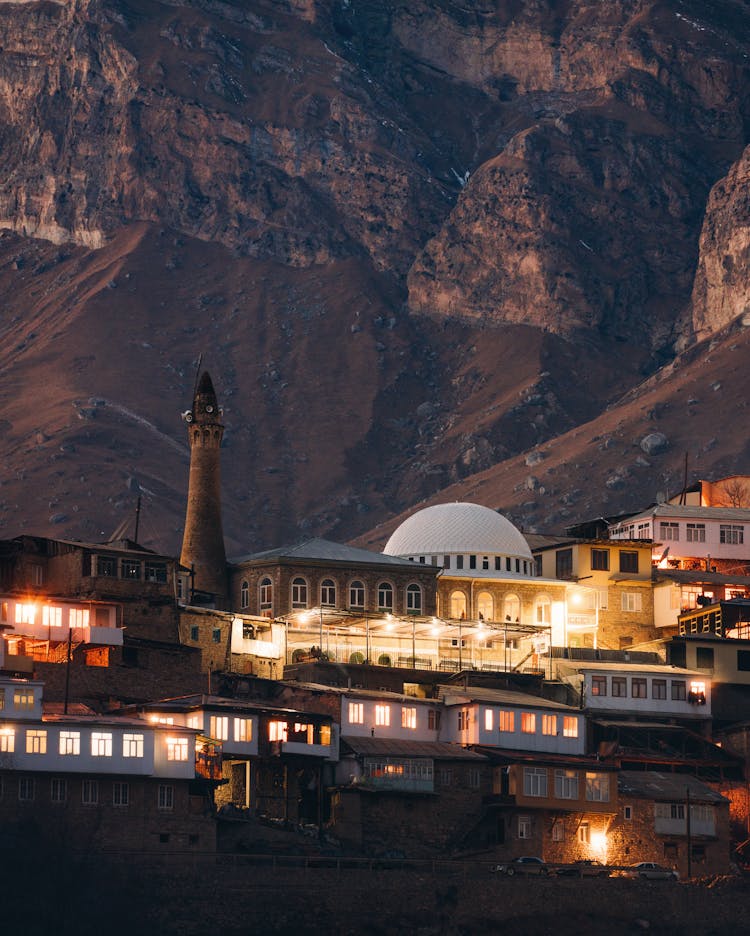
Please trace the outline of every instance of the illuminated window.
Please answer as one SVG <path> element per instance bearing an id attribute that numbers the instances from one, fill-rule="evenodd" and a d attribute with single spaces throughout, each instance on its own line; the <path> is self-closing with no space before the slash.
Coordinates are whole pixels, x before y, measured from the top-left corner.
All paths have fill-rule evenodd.
<path id="1" fill-rule="evenodd" d="M 621 592 L 621 610 L 625 612 L 640 612 L 642 609 L 642 596 L 640 592 L 630 591 L 630 592 Z"/>
<path id="2" fill-rule="evenodd" d="M 14 707 L 22 711 L 28 711 L 34 708 L 34 689 L 13 689 L 13 703 Z"/>
<path id="3" fill-rule="evenodd" d="M 620 677 L 612 676 L 612 697 L 627 697 L 627 679 L 624 677 Z"/>
<path id="4" fill-rule="evenodd" d="M 365 604 L 365 585 L 360 581 L 358 580 L 351 583 L 349 587 L 349 608 L 364 608 Z"/>
<path id="5" fill-rule="evenodd" d="M 269 741 L 277 741 L 286 742 L 288 737 L 288 724 L 284 721 L 271 721 L 269 724 Z"/>
<path id="6" fill-rule="evenodd" d="M 27 729 L 26 734 L 26 754 L 46 754 L 47 748 L 47 730 Z"/>
<path id="7" fill-rule="evenodd" d="M 500 732 L 514 732 L 515 728 L 515 724 L 514 711 L 510 710 L 511 711 L 500 710 L 499 715 L 498 728 Z"/>
<path id="8" fill-rule="evenodd" d="M 241 582 L 240 593 L 240 609 L 247 609 L 249 606 L 249 583 L 246 579 Z"/>
<path id="9" fill-rule="evenodd" d="M 185 737 L 168 737 L 166 741 L 167 745 L 167 761 L 179 761 L 184 762 L 188 761 L 188 739 Z"/>
<path id="10" fill-rule="evenodd" d="M 139 560 L 123 559 L 121 565 L 121 572 L 122 578 L 132 580 L 140 580 L 141 576 L 141 563 Z"/>
<path id="11" fill-rule="evenodd" d="M 99 787 L 98 780 L 92 779 L 84 779 L 82 782 L 82 805 L 97 805 L 99 801 Z"/>
<path id="12" fill-rule="evenodd" d="M 218 740 L 227 740 L 229 737 L 229 720 L 228 716 L 216 716 L 212 715 L 210 718 L 209 734 L 211 738 Z"/>
<path id="13" fill-rule="evenodd" d="M 42 625 L 49 628 L 62 626 L 62 608 L 44 605 L 42 608 Z"/>
<path id="14" fill-rule="evenodd" d="M 349 702 L 348 707 L 348 720 L 350 724 L 364 724 L 364 707 L 363 703 L 355 702 Z"/>
<path id="15" fill-rule="evenodd" d="M 494 620 L 494 603 L 491 593 L 483 591 L 478 593 L 476 598 L 477 606 L 477 614 L 479 620 L 490 621 Z"/>
<path id="16" fill-rule="evenodd" d="M 72 628 L 85 628 L 89 626 L 89 609 L 81 609 L 71 608 L 69 612 L 69 626 Z"/>
<path id="17" fill-rule="evenodd" d="M 590 824 L 587 822 L 581 822 L 578 827 L 577 834 L 578 841 L 583 844 L 590 844 L 591 839 L 590 830 Z"/>
<path id="18" fill-rule="evenodd" d="M 61 731 L 59 737 L 59 754 L 64 756 L 67 755 L 80 755 L 80 731 Z"/>
<path id="19" fill-rule="evenodd" d="M 739 545 L 744 544 L 744 528 L 742 525 L 730 524 L 720 524 L 720 543 L 724 544 Z"/>
<path id="20" fill-rule="evenodd" d="M 705 542 L 706 538 L 706 531 L 705 524 L 701 523 L 686 523 L 686 537 L 688 542 Z"/>
<path id="21" fill-rule="evenodd" d="M 0 753 L 13 753 L 15 749 L 15 730 L 12 728 L 2 728 L 0 731 Z"/>
<path id="22" fill-rule="evenodd" d="M 67 780 L 64 778 L 53 778 L 51 780 L 50 798 L 53 803 L 64 803 L 67 799 Z"/>
<path id="23" fill-rule="evenodd" d="M 586 772 L 586 800 L 600 802 L 609 802 L 609 797 L 610 779 L 608 775 L 598 773 Z"/>
<path id="24" fill-rule="evenodd" d="M 16 603 L 15 608 L 15 620 L 16 624 L 34 624 L 36 616 L 36 606 L 33 604 Z"/>
<path id="25" fill-rule="evenodd" d="M 564 716 L 563 721 L 563 736 L 569 738 L 578 738 L 578 718 L 575 716 Z"/>
<path id="26" fill-rule="evenodd" d="M 124 807 L 129 806 L 129 783 L 120 781 L 115 781 L 113 784 L 113 806 Z"/>
<path id="27" fill-rule="evenodd" d="M 557 769 L 555 772 L 555 797 L 561 799 L 578 799 L 578 772 L 574 770 Z"/>
<path id="28" fill-rule="evenodd" d="M 450 618 L 456 620 L 462 620 L 466 618 L 466 612 L 467 604 L 466 595 L 461 591 L 452 591 L 450 598 Z"/>
<path id="29" fill-rule="evenodd" d="M 394 607 L 394 592 L 393 587 L 390 583 L 382 582 L 378 586 L 378 610 L 385 612 L 392 612 Z"/>
<path id="30" fill-rule="evenodd" d="M 401 715 L 401 722 L 402 728 L 412 729 L 416 729 L 417 725 L 417 711 L 416 707 L 412 707 L 402 706 Z"/>
<path id="31" fill-rule="evenodd" d="M 536 600 L 536 622 L 540 625 L 549 625 L 551 622 L 551 601 L 545 596 Z"/>
<path id="32" fill-rule="evenodd" d="M 334 581 L 330 579 L 326 579 L 322 581 L 320 588 L 321 593 L 320 602 L 323 607 L 336 607 L 336 585 Z"/>
<path id="33" fill-rule="evenodd" d="M 112 757 L 112 733 L 92 732 L 91 739 L 91 754 L 95 757 L 99 756 L 108 757 Z"/>
<path id="34" fill-rule="evenodd" d="M 545 735 L 555 736 L 557 733 L 557 715 L 545 715 L 542 716 L 542 734 Z"/>
<path id="35" fill-rule="evenodd" d="M 492 731 L 493 727 L 493 713 L 492 709 L 485 709 L 485 724 L 484 726 L 486 731 Z"/>
<path id="36" fill-rule="evenodd" d="M 510 594 L 505 596 L 503 604 L 503 608 L 504 620 L 507 622 L 519 622 L 520 618 L 520 600 L 518 596 L 514 594 Z"/>
<path id="37" fill-rule="evenodd" d="M 647 681 L 645 678 L 633 677 L 631 681 L 631 698 L 647 698 Z"/>
<path id="38" fill-rule="evenodd" d="M 199 730 L 202 730 L 203 720 L 203 716 L 194 714 L 187 717 L 187 727 Z"/>
<path id="39" fill-rule="evenodd" d="M 674 701 L 686 701 L 686 683 L 682 680 L 673 680 L 671 683 L 671 699 Z"/>
<path id="40" fill-rule="evenodd" d="M 463 731 L 468 729 L 470 721 L 470 712 L 462 710 L 458 712 L 458 716 L 457 723 L 458 731 Z"/>
<path id="41" fill-rule="evenodd" d="M 123 735 L 123 757 L 130 758 L 128 757 L 141 758 L 144 756 L 144 734 L 139 734 L 127 733 Z"/>
<path id="42" fill-rule="evenodd" d="M 592 696 L 607 696 L 607 677 L 599 675 L 592 675 L 592 681 L 591 690 Z"/>
<path id="43" fill-rule="evenodd" d="M 518 839 L 530 839 L 532 836 L 532 819 L 528 816 L 518 816 Z"/>
<path id="44" fill-rule="evenodd" d="M 308 589 L 307 582 L 302 577 L 298 577 L 292 580 L 291 589 L 292 609 L 305 609 L 308 605 Z"/>
<path id="45" fill-rule="evenodd" d="M 547 770 L 543 768 L 523 767 L 524 785 L 524 795 L 535 797 L 547 797 Z"/>
<path id="46" fill-rule="evenodd" d="M 422 614 L 422 590 L 420 586 L 416 584 L 409 584 L 406 590 L 406 608 L 407 614 Z"/>
<path id="47" fill-rule="evenodd" d="M 18 783 L 18 800 L 28 802 L 34 800 L 34 777 L 20 777 Z"/>
<path id="48" fill-rule="evenodd" d="M 159 810 L 172 810 L 174 807 L 174 786 L 170 784 L 159 784 L 158 791 L 157 805 Z"/>
<path id="49" fill-rule="evenodd" d="M 376 704 L 375 709 L 375 722 L 376 726 L 386 727 L 390 725 L 390 706 L 383 704 Z"/>
<path id="50" fill-rule="evenodd" d="M 234 717 L 234 742 L 244 742 L 246 743 L 252 741 L 252 720 L 248 718 L 242 718 Z"/>
<path id="51" fill-rule="evenodd" d="M 259 588 L 259 607 L 262 614 L 271 611 L 273 606 L 273 585 L 270 577 L 265 577 L 260 581 Z M 305 595 L 305 605 L 306 603 L 306 593 Z M 304 586 L 304 580 L 302 582 Z"/>
<path id="52" fill-rule="evenodd" d="M 536 715 L 533 713 L 523 712 L 521 715 L 521 729 L 522 733 L 534 734 L 536 731 Z"/>

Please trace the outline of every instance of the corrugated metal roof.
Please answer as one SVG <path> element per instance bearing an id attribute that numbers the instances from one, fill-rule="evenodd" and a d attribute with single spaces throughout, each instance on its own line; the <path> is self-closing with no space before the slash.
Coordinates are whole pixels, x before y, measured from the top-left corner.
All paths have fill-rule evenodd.
<path id="1" fill-rule="evenodd" d="M 374 737 L 341 736 L 341 740 L 354 754 L 366 756 L 391 756 L 419 758 L 430 758 L 436 760 L 462 760 L 485 761 L 484 755 L 452 743 L 419 741 Z"/>
<path id="2" fill-rule="evenodd" d="M 690 801 L 717 804 L 729 801 L 695 777 L 686 774 L 664 773 L 653 771 L 620 771 L 618 775 L 618 788 L 621 795 L 649 798 L 658 801 L 685 802 L 689 793 Z"/>
<path id="3" fill-rule="evenodd" d="M 331 562 L 365 563 L 369 564 L 405 567 L 414 567 L 415 563 L 404 559 L 329 541 L 325 539 L 314 537 L 298 543 L 235 558 L 229 561 L 235 563 L 271 561 L 283 559 L 302 560 L 315 560 Z M 419 564 L 418 568 L 433 568 Z M 434 567 L 436 572 L 439 567 Z"/>
<path id="4" fill-rule="evenodd" d="M 480 702 L 503 705 L 553 709 L 574 712 L 578 712 L 581 710 L 571 706 L 527 693 L 470 686 L 466 688 L 451 686 L 440 686 L 440 696 L 448 705 Z"/>
<path id="5" fill-rule="evenodd" d="M 750 522 L 750 509 L 746 508 L 720 507 L 707 507 L 667 504 L 659 504 L 617 522 L 614 526 L 627 526 L 634 522 L 652 517 L 670 517 L 690 519 L 710 519 L 731 521 L 736 520 Z"/>
<path id="6" fill-rule="evenodd" d="M 568 673 L 573 672 L 590 671 L 623 672 L 631 674 L 643 673 L 658 674 L 669 676 L 694 676 L 706 678 L 706 673 L 673 666 L 666 664 L 610 663 L 594 661 L 568 662 L 559 661 L 558 666 L 558 671 Z"/>

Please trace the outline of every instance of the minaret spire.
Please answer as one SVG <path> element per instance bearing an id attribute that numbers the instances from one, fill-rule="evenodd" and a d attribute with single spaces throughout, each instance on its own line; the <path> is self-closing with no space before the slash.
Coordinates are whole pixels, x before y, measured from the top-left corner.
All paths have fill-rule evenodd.
<path id="1" fill-rule="evenodd" d="M 188 426 L 188 436 L 191 453 L 187 507 L 180 563 L 194 571 L 194 590 L 213 594 L 220 608 L 227 598 L 227 568 L 221 514 L 220 449 L 224 428 L 221 422 L 221 412 L 210 375 L 205 370 L 196 384 L 192 409 L 182 415 Z"/>

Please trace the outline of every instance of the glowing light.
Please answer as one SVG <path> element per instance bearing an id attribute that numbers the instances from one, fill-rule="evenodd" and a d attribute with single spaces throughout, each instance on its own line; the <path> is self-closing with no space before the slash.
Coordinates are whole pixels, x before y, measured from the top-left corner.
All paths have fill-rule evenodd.
<path id="1" fill-rule="evenodd" d="M 605 831 L 592 831 L 590 838 L 590 848 L 593 853 L 597 855 L 601 860 L 606 862 L 607 848 L 608 843 L 607 839 L 607 835 Z"/>

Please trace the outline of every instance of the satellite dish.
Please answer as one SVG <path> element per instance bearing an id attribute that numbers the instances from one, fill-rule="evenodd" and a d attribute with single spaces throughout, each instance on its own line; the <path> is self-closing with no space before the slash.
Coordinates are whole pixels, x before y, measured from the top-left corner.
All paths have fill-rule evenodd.
<path id="1" fill-rule="evenodd" d="M 193 415 L 191 411 L 187 411 L 183 413 L 183 418 L 186 422 L 191 423 L 193 420 Z"/>
<path id="2" fill-rule="evenodd" d="M 209 404 L 209 405 L 206 406 L 206 412 L 208 413 L 212 413 L 214 408 L 213 407 L 213 406 Z"/>

